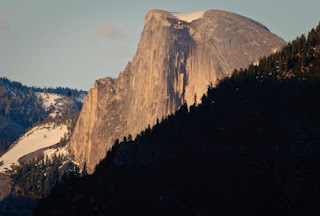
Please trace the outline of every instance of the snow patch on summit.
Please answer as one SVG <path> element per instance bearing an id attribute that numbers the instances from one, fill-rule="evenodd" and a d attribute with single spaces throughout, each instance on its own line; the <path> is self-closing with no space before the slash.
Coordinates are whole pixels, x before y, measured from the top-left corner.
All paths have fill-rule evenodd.
<path id="1" fill-rule="evenodd" d="M 188 13 L 170 13 L 174 16 L 180 20 L 186 21 L 187 22 L 191 22 L 197 19 L 203 18 L 203 16 L 206 11 L 205 9 L 204 11 L 200 11 Z"/>

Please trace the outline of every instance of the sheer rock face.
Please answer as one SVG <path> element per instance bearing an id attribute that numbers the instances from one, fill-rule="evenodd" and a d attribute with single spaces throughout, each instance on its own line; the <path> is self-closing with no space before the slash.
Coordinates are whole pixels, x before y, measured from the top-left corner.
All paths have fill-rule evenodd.
<path id="1" fill-rule="evenodd" d="M 93 172 L 95 165 L 105 157 L 106 153 L 112 146 L 115 139 L 121 139 L 129 134 L 135 135 L 148 126 L 154 124 L 156 120 L 174 112 L 185 101 L 189 104 L 193 104 L 195 93 L 200 99 L 210 82 L 214 84 L 220 79 L 231 74 L 234 69 L 244 68 L 261 57 L 274 52 L 285 44 L 283 40 L 273 34 L 263 25 L 245 17 L 228 12 L 213 10 L 206 11 L 202 17 L 191 22 L 180 20 L 171 13 L 159 10 L 152 10 L 147 13 L 144 27 L 136 55 L 117 79 L 107 78 L 97 80 L 93 88 L 89 91 L 75 129 L 70 145 L 75 159 L 82 166 L 86 161 L 89 172 Z"/>

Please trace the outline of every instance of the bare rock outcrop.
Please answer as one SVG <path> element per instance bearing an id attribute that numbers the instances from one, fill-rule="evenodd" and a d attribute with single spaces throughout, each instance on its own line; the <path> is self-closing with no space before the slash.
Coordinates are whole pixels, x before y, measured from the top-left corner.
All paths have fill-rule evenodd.
<path id="1" fill-rule="evenodd" d="M 218 80 L 231 74 L 234 69 L 244 68 L 256 61 L 261 57 L 274 52 L 286 44 L 282 39 L 272 33 L 261 24 L 248 18 L 229 12 L 214 10 L 208 10 L 190 20 L 187 14 L 172 13 L 160 10 L 150 10 L 145 17 L 145 24 L 137 51 L 133 59 L 117 79 L 107 78 L 97 80 L 93 88 L 89 91 L 75 129 L 70 145 L 75 159 L 82 166 L 86 161 L 89 172 L 93 172 L 95 165 L 105 157 L 107 150 L 111 148 L 115 139 L 121 139 L 129 134 L 135 135 L 149 125 L 153 125 L 157 119 L 174 112 L 185 102 L 193 104 L 195 94 L 200 98 L 210 83 L 215 84 Z"/>

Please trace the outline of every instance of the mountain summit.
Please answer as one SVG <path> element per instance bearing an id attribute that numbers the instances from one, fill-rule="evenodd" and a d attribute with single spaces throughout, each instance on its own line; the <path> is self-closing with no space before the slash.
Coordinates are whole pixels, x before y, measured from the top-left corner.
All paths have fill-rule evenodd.
<path id="1" fill-rule="evenodd" d="M 117 79 L 105 78 L 96 81 L 94 87 L 89 91 L 72 137 L 70 145 L 75 159 L 82 166 L 86 162 L 89 171 L 93 172 L 95 166 L 106 154 L 107 150 L 111 148 L 116 138 L 121 139 L 129 134 L 134 135 L 149 125 L 153 125 L 156 120 L 174 112 L 184 103 L 192 104 L 200 99 L 210 83 L 215 85 L 218 80 L 230 75 L 234 69 L 244 68 L 255 62 L 260 58 L 276 51 L 287 43 L 272 33 L 263 25 L 253 20 L 233 13 L 216 10 L 210 10 L 186 14 L 180 13 L 173 13 L 160 10 L 151 10 L 146 14 L 144 27 L 136 54 Z"/>

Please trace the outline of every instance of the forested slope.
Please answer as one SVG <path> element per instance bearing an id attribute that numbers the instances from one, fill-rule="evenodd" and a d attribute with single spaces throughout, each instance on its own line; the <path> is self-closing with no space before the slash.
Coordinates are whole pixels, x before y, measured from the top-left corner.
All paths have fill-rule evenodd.
<path id="1" fill-rule="evenodd" d="M 65 97 L 74 104 L 68 106 L 75 112 L 81 110 L 83 98 L 85 97 L 86 93 L 85 91 L 67 88 L 46 88 L 28 87 L 18 82 L 12 81 L 6 78 L 0 78 L 0 155 L 6 151 L 13 142 L 17 140 L 21 134 L 22 134 L 29 128 L 36 123 L 43 121 L 49 115 L 52 110 L 45 107 L 43 99 L 39 97 L 39 93 L 57 94 Z"/>

